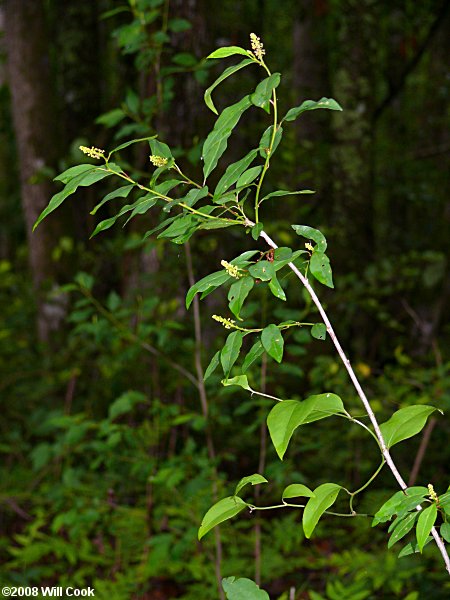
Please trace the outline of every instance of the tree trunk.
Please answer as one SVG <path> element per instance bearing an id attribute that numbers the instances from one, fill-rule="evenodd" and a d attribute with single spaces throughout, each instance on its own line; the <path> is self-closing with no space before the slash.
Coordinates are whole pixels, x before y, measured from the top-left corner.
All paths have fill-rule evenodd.
<path id="1" fill-rule="evenodd" d="M 29 252 L 29 262 L 36 294 L 38 309 L 37 326 L 39 339 L 45 342 L 49 340 L 51 330 L 58 327 L 61 316 L 61 307 L 54 303 L 50 304 L 45 298 L 46 286 L 53 281 L 57 267 L 52 258 L 52 249 L 58 238 L 58 221 L 51 218 L 33 234 L 32 227 L 39 214 L 46 206 L 52 193 L 52 184 L 43 170 L 55 164 L 58 154 L 58 137 L 56 127 L 57 120 L 53 107 L 54 96 L 52 90 L 44 13 L 43 0 L 5 0 L 5 37 L 7 56 L 7 65 L 12 104 L 12 113 L 16 139 L 20 178 L 22 207 L 26 228 Z"/>

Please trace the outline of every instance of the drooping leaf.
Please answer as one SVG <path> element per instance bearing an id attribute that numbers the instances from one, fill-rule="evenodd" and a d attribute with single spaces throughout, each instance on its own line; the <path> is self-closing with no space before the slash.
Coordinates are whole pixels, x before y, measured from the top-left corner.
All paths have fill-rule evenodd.
<path id="1" fill-rule="evenodd" d="M 194 284 L 188 291 L 186 298 L 186 308 L 190 308 L 189 307 L 195 295 L 210 289 L 210 288 L 215 289 L 225 283 L 232 279 L 232 278 L 225 270 L 221 270 L 213 273 L 203 278 Z"/>
<path id="2" fill-rule="evenodd" d="M 230 577 L 222 579 L 222 586 L 228 600 L 269 600 L 269 595 L 264 590 L 260 589 L 258 585 L 250 579 L 242 578 L 237 579 L 234 577 Z"/>
<path id="3" fill-rule="evenodd" d="M 244 374 L 248 369 L 264 352 L 264 348 L 259 337 L 247 354 L 242 365 L 242 370 Z"/>
<path id="4" fill-rule="evenodd" d="M 214 355 L 205 371 L 204 376 L 204 381 L 206 381 L 213 373 L 216 369 L 220 363 L 220 350 L 214 354 Z"/>
<path id="5" fill-rule="evenodd" d="M 198 532 L 198 538 L 199 540 L 214 527 L 223 522 L 239 514 L 247 505 L 239 496 L 231 496 L 223 499 L 218 502 L 211 507 L 204 516 Z"/>
<path id="6" fill-rule="evenodd" d="M 284 489 L 282 496 L 283 502 L 286 498 L 303 497 L 314 497 L 315 495 L 311 489 L 306 486 L 302 484 L 291 484 Z"/>
<path id="7" fill-rule="evenodd" d="M 200 200 L 204 198 L 208 195 L 208 186 L 204 186 L 199 189 L 197 188 L 190 190 L 182 200 L 183 204 L 192 208 Z"/>
<path id="8" fill-rule="evenodd" d="M 418 517 L 418 513 L 408 513 L 403 519 L 399 520 L 397 526 L 393 529 L 392 533 L 388 542 L 388 548 L 390 548 L 396 543 L 410 532 L 413 528 Z"/>
<path id="9" fill-rule="evenodd" d="M 259 83 L 256 88 L 254 93 L 250 97 L 251 101 L 255 106 L 263 108 L 266 112 L 270 113 L 270 100 L 272 96 L 273 90 L 277 88 L 280 82 L 281 77 L 280 73 L 274 73 Z"/>
<path id="10" fill-rule="evenodd" d="M 263 346 L 267 353 L 279 363 L 281 363 L 282 359 L 284 346 L 284 341 L 280 330 L 275 324 L 271 324 L 264 328 L 261 334 L 261 341 Z"/>
<path id="11" fill-rule="evenodd" d="M 403 548 L 398 554 L 398 558 L 401 558 L 415 553 L 419 553 L 420 551 L 418 544 L 414 542 L 409 542 L 411 543 L 406 544 Z M 433 538 L 431 536 L 429 537 L 428 537 L 425 543 L 425 547 Z"/>
<path id="12" fill-rule="evenodd" d="M 97 225 L 90 237 L 91 239 L 99 233 L 104 231 L 112 227 L 121 216 L 136 209 L 140 204 L 142 199 L 138 199 L 132 204 L 124 205 L 117 214 L 107 219 L 103 220 L 99 223 Z M 156 203 L 156 199 L 152 199 L 153 205 Z"/>
<path id="13" fill-rule="evenodd" d="M 137 204 L 126 221 L 125 220 L 124 226 L 133 218 L 137 215 L 145 214 L 149 210 L 156 204 L 158 200 L 157 196 L 153 195 L 153 193 L 150 193 L 145 196 L 139 199 Z"/>
<path id="14" fill-rule="evenodd" d="M 251 150 L 248 154 L 238 161 L 229 165 L 217 185 L 214 192 L 214 198 L 218 198 L 232 186 L 238 180 L 241 175 L 249 166 L 255 158 L 258 152 L 257 150 Z"/>
<path id="15" fill-rule="evenodd" d="M 274 276 L 275 272 L 274 268 L 272 263 L 266 260 L 261 260 L 254 264 L 249 267 L 249 272 L 253 277 L 262 281 L 268 281 Z"/>
<path id="16" fill-rule="evenodd" d="M 235 385 L 241 387 L 246 390 L 251 391 L 252 391 L 248 383 L 248 380 L 246 375 L 239 375 L 228 379 L 224 379 L 221 383 L 226 387 Z"/>
<path id="17" fill-rule="evenodd" d="M 245 67 L 255 62 L 249 58 L 242 60 L 242 61 L 236 65 L 231 66 L 227 68 L 205 92 L 204 96 L 204 100 L 207 106 L 216 114 L 218 114 L 217 110 L 212 100 L 211 94 L 216 87 L 223 81 L 236 72 Z M 213 58 L 212 56 L 207 58 Z"/>
<path id="18" fill-rule="evenodd" d="M 74 166 L 64 171 L 53 179 L 56 181 L 60 181 L 65 184 L 76 177 L 81 177 L 79 176 L 85 175 L 98 169 L 98 165 L 88 164 L 83 164 Z"/>
<path id="19" fill-rule="evenodd" d="M 259 152 L 261 157 L 266 158 L 268 154 L 271 140 L 272 139 L 273 125 L 267 128 L 263 134 L 260 140 L 259 145 Z M 275 133 L 274 143 L 272 148 L 271 155 L 272 157 L 276 150 L 282 138 L 283 132 L 283 128 L 280 126 L 278 126 Z"/>
<path id="20" fill-rule="evenodd" d="M 250 292 L 254 286 L 254 279 L 248 276 L 244 276 L 231 285 L 228 294 L 229 307 L 231 312 L 235 315 L 237 319 L 240 319 L 240 312 L 245 300 Z"/>
<path id="21" fill-rule="evenodd" d="M 228 57 L 234 55 L 239 54 L 237 55 L 251 56 L 249 51 L 237 46 L 229 46 L 227 47 L 223 47 L 216 50 L 207 56 L 207 59 L 219 59 Z"/>
<path id="22" fill-rule="evenodd" d="M 308 110 L 325 109 L 342 111 L 343 110 L 339 104 L 333 99 L 324 97 L 317 101 L 307 100 L 303 102 L 300 106 L 290 109 L 284 117 L 283 121 L 292 121 L 296 119 L 299 115 Z"/>
<path id="23" fill-rule="evenodd" d="M 267 419 L 267 423 L 272 442 L 279 457 L 282 459 L 286 451 L 291 438 L 295 430 L 301 425 L 325 418 L 334 414 L 344 413 L 344 408 L 341 399 L 337 395 L 329 393 L 314 395 L 301 402 L 296 400 L 286 400 L 275 405 L 270 412 Z"/>
<path id="24" fill-rule="evenodd" d="M 416 531 L 417 543 L 421 553 L 433 526 L 437 518 L 437 507 L 435 503 L 432 503 L 431 505 L 419 512 L 419 516 L 417 522 Z"/>
<path id="25" fill-rule="evenodd" d="M 121 144 L 109 152 L 110 157 L 111 155 L 132 145 L 140 142 L 149 141 L 156 138 L 156 135 L 152 135 L 154 136 L 150 136 L 142 138 L 130 140 Z"/>
<path id="26" fill-rule="evenodd" d="M 389 420 L 381 425 L 380 428 L 387 447 L 390 448 L 394 445 L 419 433 L 424 428 L 428 416 L 438 409 L 428 405 L 416 405 L 403 408 L 395 412 Z"/>
<path id="27" fill-rule="evenodd" d="M 167 228 L 158 235 L 158 238 L 176 238 L 183 235 L 194 231 L 196 226 L 198 222 L 193 215 L 189 214 L 182 214 L 177 217 Z"/>
<path id="28" fill-rule="evenodd" d="M 253 474 L 253 475 L 242 478 L 237 485 L 235 491 L 235 495 L 238 495 L 239 493 L 246 485 L 251 484 L 252 486 L 263 483 L 268 483 L 268 480 L 260 474 Z"/>
<path id="29" fill-rule="evenodd" d="M 259 238 L 260 234 L 264 227 L 263 223 L 259 222 L 260 223 L 256 223 L 251 229 L 251 233 L 252 237 L 255 241 Z"/>
<path id="30" fill-rule="evenodd" d="M 277 298 L 281 300 L 286 301 L 286 295 L 281 285 L 276 276 L 275 274 L 271 279 L 269 283 L 269 288 L 273 295 Z"/>
<path id="31" fill-rule="evenodd" d="M 314 496 L 309 499 L 304 510 L 302 520 L 303 527 L 306 538 L 310 538 L 319 520 L 324 513 L 335 501 L 341 489 L 342 489 L 340 485 L 332 483 L 326 483 L 317 487 L 314 491 Z"/>
<path id="32" fill-rule="evenodd" d="M 312 190 L 306 190 L 289 191 L 283 190 L 278 190 L 274 192 L 270 193 L 262 198 L 260 202 L 260 203 L 273 197 L 282 197 L 290 195 L 311 194 L 312 194 L 316 193 Z"/>
<path id="33" fill-rule="evenodd" d="M 313 276 L 321 283 L 327 286 L 327 287 L 334 288 L 332 276 L 332 272 L 329 259 L 324 253 L 318 251 L 314 251 L 312 255 L 310 261 L 310 270 Z"/>
<path id="34" fill-rule="evenodd" d="M 326 339 L 327 329 L 324 323 L 315 323 L 311 329 L 311 334 L 313 338 L 321 340 L 325 340 Z"/>
<path id="35" fill-rule="evenodd" d="M 235 331 L 228 335 L 228 336 L 224 346 L 221 351 L 220 358 L 225 377 L 228 378 L 230 372 L 239 355 L 244 335 L 242 331 Z"/>
<path id="36" fill-rule="evenodd" d="M 126 198 L 134 187 L 134 183 L 130 185 L 122 186 L 110 193 L 105 196 L 100 203 L 98 203 L 90 213 L 91 215 L 95 215 L 98 210 L 107 202 L 113 199 L 118 198 Z"/>
<path id="37" fill-rule="evenodd" d="M 380 508 L 375 515 L 372 523 L 372 527 L 385 522 L 391 519 L 393 515 L 398 514 L 400 508 L 405 500 L 411 496 L 422 495 L 428 495 L 428 489 L 423 486 L 413 486 L 408 488 L 404 492 L 400 490 L 393 494 Z"/>
<path id="38" fill-rule="evenodd" d="M 65 199 L 74 193 L 81 186 L 86 187 L 114 174 L 114 171 L 108 170 L 114 167 L 118 168 L 116 172 L 120 170 L 116 165 L 110 165 L 109 167 L 101 166 L 102 167 L 89 165 L 92 168 L 82 170 L 76 175 L 67 179 L 70 169 L 59 176 L 56 179 L 67 181 L 65 187 L 59 192 L 52 197 L 49 203 L 39 216 L 33 227 L 33 232 L 42 221 L 46 217 L 63 203 Z M 83 167 L 88 166 L 83 164 Z"/>
<path id="39" fill-rule="evenodd" d="M 243 113 L 251 106 L 251 102 L 249 96 L 245 96 L 242 100 L 224 109 L 218 118 L 213 129 L 207 137 L 203 146 L 202 154 L 204 162 L 203 171 L 205 180 L 217 165 L 218 161 L 227 148 L 228 140 L 234 128 L 239 121 Z"/>
<path id="40" fill-rule="evenodd" d="M 316 251 L 324 253 L 327 248 L 327 244 L 325 236 L 318 230 L 308 226 L 304 225 L 292 225 L 292 227 L 297 234 L 307 239 L 312 240 L 317 244 Z"/>

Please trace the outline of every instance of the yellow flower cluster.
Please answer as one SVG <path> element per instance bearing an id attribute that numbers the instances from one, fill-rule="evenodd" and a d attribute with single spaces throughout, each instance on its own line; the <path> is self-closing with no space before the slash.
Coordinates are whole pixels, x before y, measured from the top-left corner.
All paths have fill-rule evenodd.
<path id="1" fill-rule="evenodd" d="M 168 159 L 160 156 L 154 155 L 150 155 L 149 159 L 152 164 L 157 167 L 162 167 L 166 165 L 168 161 Z"/>
<path id="2" fill-rule="evenodd" d="M 432 501 L 436 502 L 438 501 L 438 497 L 436 493 L 432 484 L 428 484 L 428 488 L 429 496 Z"/>
<path id="3" fill-rule="evenodd" d="M 225 269 L 228 275 L 234 278 L 238 279 L 242 276 L 240 272 L 238 267 L 222 259 L 221 264 Z"/>
<path id="4" fill-rule="evenodd" d="M 82 152 L 90 157 L 95 159 L 99 159 L 104 158 L 103 154 L 104 156 L 105 151 L 98 148 L 93 147 L 89 148 L 85 146 L 80 146 L 79 148 Z"/>
<path id="5" fill-rule="evenodd" d="M 263 47 L 263 45 L 260 39 L 256 34 L 252 33 L 250 35 L 251 46 L 254 54 L 258 60 L 263 60 L 263 56 L 265 55 L 265 51 Z"/>
<path id="6" fill-rule="evenodd" d="M 225 328 L 225 329 L 229 329 L 233 327 L 235 322 L 234 320 L 228 319 L 218 315 L 212 315 L 212 318 L 216 321 L 222 324 Z"/>

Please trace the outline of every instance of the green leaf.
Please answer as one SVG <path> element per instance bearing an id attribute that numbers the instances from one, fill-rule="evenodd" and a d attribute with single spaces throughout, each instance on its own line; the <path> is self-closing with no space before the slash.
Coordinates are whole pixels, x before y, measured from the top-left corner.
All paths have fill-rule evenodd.
<path id="1" fill-rule="evenodd" d="M 426 405 L 416 405 L 403 408 L 395 412 L 389 420 L 381 425 L 380 428 L 387 447 L 390 448 L 396 444 L 415 435 L 421 431 L 425 424 L 429 415 L 438 409 L 434 407 Z"/>
<path id="2" fill-rule="evenodd" d="M 206 57 L 209 59 L 219 59 L 238 54 L 246 56 L 251 56 L 249 51 L 237 46 L 229 46 L 227 47 L 223 47 L 216 50 Z M 254 62 L 254 60 L 251 61 Z"/>
<path id="3" fill-rule="evenodd" d="M 211 376 L 218 366 L 220 362 L 220 350 L 214 354 L 214 355 L 205 371 L 203 380 L 205 381 Z"/>
<path id="4" fill-rule="evenodd" d="M 205 140 L 202 151 L 204 163 L 203 170 L 205 180 L 217 165 L 218 161 L 227 148 L 228 140 L 234 128 L 239 121 L 242 115 L 251 105 L 249 96 L 245 96 L 241 101 L 224 109 L 218 118 L 213 129 Z"/>
<path id="5" fill-rule="evenodd" d="M 251 251 L 246 251 L 234 259 L 229 262 L 232 264 L 241 267 L 245 267 L 250 264 L 250 259 L 260 252 L 257 250 L 249 250 Z"/>
<path id="6" fill-rule="evenodd" d="M 237 579 L 234 577 L 230 577 L 222 579 L 222 586 L 228 600 L 270 600 L 266 591 L 260 589 L 258 585 L 251 580 L 246 578 L 241 578 Z"/>
<path id="7" fill-rule="evenodd" d="M 403 519 L 399 520 L 398 525 L 394 529 L 392 533 L 388 542 L 388 548 L 390 548 L 396 543 L 410 532 L 413 528 L 415 524 L 418 514 L 417 512 L 413 513 L 408 513 Z"/>
<path id="8" fill-rule="evenodd" d="M 423 486 L 413 486 L 405 490 L 406 493 L 400 490 L 392 495 L 380 508 L 375 515 L 372 523 L 372 527 L 389 520 L 393 515 L 398 513 L 403 503 L 411 497 L 419 495 L 424 496 L 428 494 L 428 489 Z"/>
<path id="9" fill-rule="evenodd" d="M 268 480 L 260 474 L 253 474 L 253 475 L 242 478 L 237 485 L 235 491 L 235 496 L 239 495 L 238 494 L 246 485 L 251 484 L 252 486 L 263 483 L 268 483 Z"/>
<path id="10" fill-rule="evenodd" d="M 447 523 L 442 523 L 440 529 L 440 534 L 443 539 L 447 542 L 450 543 L 450 523 L 446 522 Z"/>
<path id="11" fill-rule="evenodd" d="M 168 160 L 173 159 L 173 156 L 170 149 L 168 145 L 152 137 L 149 141 L 152 155 L 154 155 L 168 159 Z M 165 166 L 166 170 L 169 167 L 170 163 Z"/>
<path id="12" fill-rule="evenodd" d="M 138 199 L 132 204 L 126 205 L 122 207 L 118 213 L 114 216 L 99 222 L 95 229 L 89 238 L 92 238 L 99 233 L 104 231 L 112 227 L 120 217 L 127 213 L 132 211 L 138 207 L 142 199 Z M 153 206 L 156 202 L 156 199 L 153 199 Z"/>
<path id="13" fill-rule="evenodd" d="M 281 332 L 277 326 L 273 324 L 271 324 L 264 328 L 261 334 L 261 338 L 262 344 L 267 353 L 279 363 L 281 363 L 283 354 L 284 345 L 284 341 Z"/>
<path id="14" fill-rule="evenodd" d="M 223 81 L 236 72 L 245 67 L 253 63 L 254 61 L 247 58 L 241 62 L 236 65 L 231 66 L 224 71 L 218 78 L 205 92 L 204 96 L 204 100 L 207 106 L 216 114 L 218 114 L 217 109 L 216 109 L 211 96 L 213 90 Z"/>
<path id="15" fill-rule="evenodd" d="M 118 108 L 119 109 L 114 109 L 103 114 L 98 117 L 95 121 L 96 124 L 100 124 L 105 126 L 109 128 L 116 126 L 120 122 L 126 117 L 126 113 L 122 109 Z"/>
<path id="16" fill-rule="evenodd" d="M 198 538 L 199 540 L 214 527 L 223 522 L 239 514 L 247 505 L 239 496 L 231 496 L 223 499 L 218 502 L 211 507 L 204 516 L 198 532 Z"/>
<path id="17" fill-rule="evenodd" d="M 227 379 L 232 367 L 236 361 L 239 355 L 244 335 L 243 332 L 235 331 L 229 335 L 223 348 L 222 347 L 220 358 L 225 377 L 226 377 Z"/>
<path id="18" fill-rule="evenodd" d="M 266 260 L 261 260 L 254 264 L 249 267 L 249 272 L 253 277 L 262 281 L 268 281 L 274 276 L 275 272 L 274 268 L 272 263 Z"/>
<path id="19" fill-rule="evenodd" d="M 208 195 L 208 186 L 203 186 L 205 187 L 199 188 L 191 189 L 184 198 L 182 198 L 180 202 L 192 208 L 198 201 L 204 198 Z"/>
<path id="20" fill-rule="evenodd" d="M 269 288 L 273 295 L 277 298 L 283 301 L 286 301 L 286 295 L 277 278 L 275 274 L 273 276 L 269 283 Z"/>
<path id="21" fill-rule="evenodd" d="M 170 30 L 176 33 L 183 32 L 188 30 L 192 28 L 192 24 L 187 20 L 182 18 L 173 18 L 168 21 L 168 26 Z"/>
<path id="22" fill-rule="evenodd" d="M 33 232 L 42 221 L 46 217 L 63 203 L 65 199 L 74 193 L 81 186 L 88 186 L 114 174 L 114 171 L 108 170 L 118 165 L 110 165 L 109 168 L 89 165 L 90 169 L 85 169 L 79 170 L 77 175 L 73 176 L 68 173 L 75 173 L 76 167 L 73 167 L 56 178 L 56 180 L 67 181 L 67 183 L 61 191 L 52 197 L 48 205 L 41 213 L 33 227 Z M 83 164 L 83 167 L 88 166 Z"/>
<path id="23" fill-rule="evenodd" d="M 263 168 L 262 166 L 256 166 L 249 169 L 242 173 L 242 174 L 237 181 L 236 186 L 238 188 L 242 188 L 247 186 L 253 182 L 260 174 Z"/>
<path id="24" fill-rule="evenodd" d="M 144 214 L 154 206 L 157 202 L 159 198 L 150 193 L 143 197 L 140 198 L 128 219 L 125 221 L 124 226 L 128 224 L 128 223 L 134 216 Z"/>
<path id="25" fill-rule="evenodd" d="M 315 495 L 313 491 L 305 485 L 301 484 L 291 484 L 284 489 L 282 496 L 283 502 L 286 498 L 303 497 L 314 497 Z"/>
<path id="26" fill-rule="evenodd" d="M 405 546 L 403 548 L 398 554 L 398 558 L 401 558 L 415 553 L 419 553 L 420 551 L 418 544 L 414 542 L 410 542 Z M 433 539 L 431 536 L 426 539 L 425 545 L 427 545 Z"/>
<path id="27" fill-rule="evenodd" d="M 437 518 L 437 507 L 435 503 L 434 503 L 429 506 L 421 511 L 420 511 L 417 523 L 416 530 L 416 534 L 418 546 L 421 553 L 433 526 Z"/>
<path id="28" fill-rule="evenodd" d="M 327 248 L 327 244 L 325 236 L 318 230 L 308 226 L 304 225 L 292 225 L 292 227 L 297 234 L 307 239 L 312 240 L 317 244 L 315 251 L 324 253 Z"/>
<path id="29" fill-rule="evenodd" d="M 280 73 L 274 73 L 259 83 L 256 88 L 254 93 L 250 97 L 251 101 L 255 106 L 263 108 L 266 112 L 270 113 L 270 101 L 272 94 L 273 90 L 277 88 L 280 82 L 281 77 Z"/>
<path id="30" fill-rule="evenodd" d="M 247 276 L 241 278 L 231 285 L 228 294 L 229 307 L 231 312 L 237 317 L 235 318 L 242 320 L 240 317 L 240 312 L 245 300 L 250 292 L 254 286 L 254 278 Z"/>
<path id="31" fill-rule="evenodd" d="M 327 392 L 326 394 L 314 395 L 301 402 L 296 400 L 285 400 L 275 405 L 270 412 L 267 419 L 267 423 L 272 442 L 279 457 L 282 459 L 286 451 L 291 438 L 294 432 L 299 426 L 319 420 L 335 414 L 344 413 L 345 411 L 342 401 L 339 396 Z"/>
<path id="32" fill-rule="evenodd" d="M 310 261 L 310 270 L 313 276 L 321 283 L 327 286 L 327 287 L 334 288 L 332 277 L 332 272 L 329 259 L 323 252 L 315 251 L 312 255 Z"/>
<path id="33" fill-rule="evenodd" d="M 186 308 L 189 308 L 190 304 L 197 293 L 205 292 L 207 290 L 211 289 L 215 289 L 225 283 L 232 279 L 225 270 L 221 270 L 213 273 L 203 278 L 194 284 L 189 290 L 186 296 Z"/>
<path id="34" fill-rule="evenodd" d="M 128 147 L 136 143 L 152 140 L 156 138 L 156 135 L 152 135 L 154 136 L 150 136 L 142 138 L 130 140 L 121 144 L 112 150 L 111 150 L 109 154 L 110 156 L 115 153 Z"/>
<path id="35" fill-rule="evenodd" d="M 224 387 L 232 386 L 235 385 L 241 387 L 246 390 L 251 391 L 252 391 L 248 383 L 248 380 L 246 375 L 239 375 L 232 378 L 222 380 L 221 382 Z"/>
<path id="36" fill-rule="evenodd" d="M 314 495 L 307 503 L 303 513 L 302 521 L 305 537 L 309 539 L 311 536 L 319 520 L 323 514 L 335 501 L 341 489 L 341 486 L 333 483 L 326 483 L 317 487 L 314 491 Z"/>
<path id="37" fill-rule="evenodd" d="M 232 186 L 239 178 L 242 174 L 254 160 L 258 152 L 257 150 L 251 150 L 247 155 L 237 162 L 230 164 L 216 186 L 214 193 L 214 198 L 218 198 Z"/>
<path id="38" fill-rule="evenodd" d="M 275 249 L 274 254 L 274 260 L 279 261 L 291 260 L 292 259 L 292 255 L 293 253 L 291 249 L 287 247 L 279 247 Z"/>
<path id="39" fill-rule="evenodd" d="M 158 235 L 158 238 L 176 238 L 194 230 L 198 222 L 191 214 L 182 214 L 177 217 L 167 228 Z"/>
<path id="40" fill-rule="evenodd" d="M 259 144 L 259 152 L 261 157 L 265 159 L 267 157 L 268 151 L 272 137 L 273 125 L 266 129 L 261 138 Z M 276 130 L 274 142 L 272 149 L 271 155 L 272 157 L 277 148 L 282 138 L 283 132 L 283 128 L 279 125 Z"/>
<path id="41" fill-rule="evenodd" d="M 112 192 L 105 196 L 100 203 L 96 205 L 94 209 L 89 213 L 94 216 L 99 209 L 107 202 L 113 199 L 118 198 L 126 198 L 134 187 L 134 183 L 130 185 L 120 187 Z"/>
<path id="42" fill-rule="evenodd" d="M 292 121 L 296 119 L 299 115 L 308 110 L 325 109 L 342 111 L 343 110 L 339 104 L 333 99 L 323 97 L 318 101 L 307 100 L 303 102 L 300 106 L 290 109 L 284 117 L 283 121 Z"/>
<path id="43" fill-rule="evenodd" d="M 252 237 L 255 241 L 259 238 L 260 234 L 264 227 L 263 223 L 259 222 L 260 223 L 256 223 L 251 229 L 251 233 Z"/>
<path id="44" fill-rule="evenodd" d="M 83 164 L 71 167 L 60 174 L 53 179 L 56 181 L 60 181 L 65 184 L 66 184 L 71 180 L 82 175 L 85 175 L 90 172 L 95 171 L 98 167 L 98 165 L 86 164 Z"/>
<path id="45" fill-rule="evenodd" d="M 311 334 L 313 338 L 321 340 L 325 340 L 326 339 L 327 329 L 324 323 L 317 323 L 312 326 L 311 330 Z"/>
<path id="46" fill-rule="evenodd" d="M 271 193 L 263 197 L 260 202 L 261 203 L 266 200 L 273 197 L 282 197 L 290 195 L 308 194 L 312 194 L 316 193 L 312 190 L 300 190 L 294 191 L 278 190 L 276 191 Z M 291 226 L 294 227 L 296 226 Z"/>
<path id="47" fill-rule="evenodd" d="M 242 370 L 244 374 L 248 369 L 264 352 L 264 348 L 259 337 L 247 354 L 242 365 Z"/>

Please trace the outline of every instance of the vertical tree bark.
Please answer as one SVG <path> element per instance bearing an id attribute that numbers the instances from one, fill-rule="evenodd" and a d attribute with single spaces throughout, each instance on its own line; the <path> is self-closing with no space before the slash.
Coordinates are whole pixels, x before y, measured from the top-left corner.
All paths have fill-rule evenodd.
<path id="1" fill-rule="evenodd" d="M 34 222 L 48 202 L 52 192 L 52 185 L 42 172 L 44 168 L 55 164 L 58 153 L 57 119 L 53 107 L 54 96 L 52 89 L 43 4 L 41 0 L 5 0 L 5 37 L 7 56 L 7 65 L 12 103 L 12 114 L 16 138 L 20 177 L 22 204 L 28 241 L 30 267 L 37 297 L 38 309 L 37 325 L 39 338 L 44 342 L 49 340 L 51 330 L 58 324 L 58 306 L 45 303 L 45 285 L 54 278 L 56 268 L 51 256 L 53 246 L 59 237 L 56 219 L 49 219 L 47 223 L 33 234 L 32 229 Z"/>

